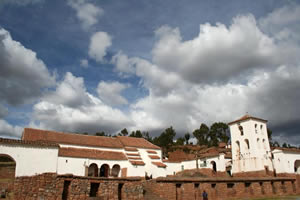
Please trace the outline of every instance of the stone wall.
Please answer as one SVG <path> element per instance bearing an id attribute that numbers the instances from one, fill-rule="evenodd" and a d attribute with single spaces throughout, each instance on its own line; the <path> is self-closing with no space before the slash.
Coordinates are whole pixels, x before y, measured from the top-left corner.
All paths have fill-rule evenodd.
<path id="1" fill-rule="evenodd" d="M 62 200 L 66 199 L 83 200 L 91 199 L 106 200 L 182 200 L 193 200 L 202 199 L 202 193 L 204 190 L 208 193 L 209 199 L 223 199 L 221 200 L 232 199 L 279 196 L 296 195 L 300 195 L 300 175 L 286 175 L 286 177 L 270 177 L 242 178 L 238 177 L 234 178 L 224 177 L 167 177 L 148 180 L 147 181 L 140 178 L 103 178 L 81 177 L 69 175 L 59 176 L 55 174 L 48 173 L 30 177 L 19 177 L 15 179 L 14 186 L 14 198 L 19 200 L 28 199 Z"/>

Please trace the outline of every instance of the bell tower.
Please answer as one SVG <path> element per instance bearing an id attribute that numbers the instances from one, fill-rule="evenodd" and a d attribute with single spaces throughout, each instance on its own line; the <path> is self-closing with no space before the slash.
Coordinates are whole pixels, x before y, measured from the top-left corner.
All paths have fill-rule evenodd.
<path id="1" fill-rule="evenodd" d="M 267 120 L 262 119 L 255 117 L 253 117 L 248 114 L 232 122 L 228 123 L 230 130 L 231 137 L 232 157 L 232 173 L 254 172 L 256 171 L 258 172 L 269 173 L 269 171 L 273 171 L 273 167 L 269 142 L 267 131 Z"/>

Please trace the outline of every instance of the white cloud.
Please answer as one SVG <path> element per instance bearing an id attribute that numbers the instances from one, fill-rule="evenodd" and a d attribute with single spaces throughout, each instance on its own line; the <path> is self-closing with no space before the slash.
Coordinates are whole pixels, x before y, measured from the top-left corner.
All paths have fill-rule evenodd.
<path id="1" fill-rule="evenodd" d="M 83 29 L 87 30 L 88 29 L 92 26 L 98 22 L 98 18 L 103 15 L 104 12 L 102 8 L 94 5 L 95 4 L 89 3 L 88 4 L 86 0 L 68 0 L 68 5 L 69 5 L 74 9 L 76 10 L 78 19 L 81 21 Z"/>
<path id="2" fill-rule="evenodd" d="M 113 82 L 108 82 L 102 81 L 98 84 L 97 91 L 99 96 L 106 104 L 113 105 L 117 105 L 128 104 L 128 102 L 121 94 L 122 91 L 129 87 L 129 85 L 127 84 L 123 84 L 115 81 Z"/>
<path id="3" fill-rule="evenodd" d="M 6 121 L 4 120 L 0 120 L 0 136 L 4 136 L 12 138 L 17 138 L 21 137 L 23 130 L 23 128 L 19 126 L 13 126 Z"/>
<path id="4" fill-rule="evenodd" d="M 152 51 L 153 55 L 153 63 L 157 65 L 165 71 L 178 73 L 183 78 L 188 81 L 196 83 L 221 83 L 226 82 L 231 79 L 236 79 L 241 78 L 240 75 L 261 67 L 272 67 L 279 62 L 276 56 L 278 51 L 271 38 L 261 32 L 257 26 L 255 18 L 251 15 L 246 16 L 239 16 L 234 18 L 231 25 L 228 28 L 223 24 L 218 23 L 215 27 L 209 24 L 200 25 L 200 31 L 198 36 L 191 40 L 186 41 L 182 41 L 179 30 L 163 26 L 156 33 L 158 39 Z"/>
<path id="5" fill-rule="evenodd" d="M 55 91 L 45 97 L 33 107 L 33 116 L 31 125 L 41 128 L 54 130 L 74 132 L 87 132 L 94 133 L 98 131 L 104 131 L 107 133 L 114 133 L 123 128 L 131 126 L 132 122 L 124 113 L 105 104 L 98 98 L 87 92 L 85 87 L 83 78 L 76 77 L 70 73 L 67 73 L 64 79 L 61 83 L 59 83 Z"/>
<path id="6" fill-rule="evenodd" d="M 88 68 L 89 64 L 87 59 L 81 59 L 80 62 L 80 66 L 84 68 Z"/>
<path id="7" fill-rule="evenodd" d="M 15 105 L 29 102 L 29 101 L 33 100 L 41 95 L 43 89 L 55 85 L 55 77 L 51 76 L 46 66 L 42 60 L 38 59 L 36 53 L 31 50 L 26 48 L 18 42 L 12 39 L 8 31 L 4 29 L 0 29 L 0 99 L 8 104 Z"/>
<path id="8" fill-rule="evenodd" d="M 111 44 L 112 44 L 110 35 L 105 32 L 95 32 L 91 37 L 89 48 L 89 56 L 98 62 L 102 62 L 104 60 L 104 56 L 106 55 L 107 48 L 111 46 Z"/>

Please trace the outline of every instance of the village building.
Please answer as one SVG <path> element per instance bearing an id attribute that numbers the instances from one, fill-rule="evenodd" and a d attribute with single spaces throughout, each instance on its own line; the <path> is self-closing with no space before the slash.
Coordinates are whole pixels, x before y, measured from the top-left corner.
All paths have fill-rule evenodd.
<path id="1" fill-rule="evenodd" d="M 37 176 L 50 173 L 62 176 L 115 178 L 146 177 L 156 178 L 161 177 L 171 177 L 190 170 L 201 171 L 210 176 L 225 177 L 225 181 L 229 181 L 226 177 L 275 177 L 278 175 L 295 175 L 300 174 L 300 150 L 295 148 L 270 148 L 267 132 L 267 120 L 245 115 L 239 119 L 229 123 L 231 144 L 220 143 L 218 147 L 212 147 L 208 148 L 195 145 L 187 145 L 179 147 L 169 154 L 167 159 L 162 157 L 162 149 L 143 138 L 139 138 L 123 136 L 110 137 L 100 136 L 93 136 L 52 131 L 42 130 L 30 128 L 25 128 L 20 140 L 0 138 L 0 157 L 2 161 L 6 159 L 10 160 L 13 165 L 4 165 L 15 169 L 12 173 L 11 169 L 7 171 L 0 166 L 1 176 L 14 177 L 18 177 Z M 162 179 L 156 179 L 162 181 L 169 181 Z M 295 184 L 291 178 L 291 184 Z M 246 188 L 248 183 L 244 183 Z M 214 188 L 213 183 L 210 187 Z"/>

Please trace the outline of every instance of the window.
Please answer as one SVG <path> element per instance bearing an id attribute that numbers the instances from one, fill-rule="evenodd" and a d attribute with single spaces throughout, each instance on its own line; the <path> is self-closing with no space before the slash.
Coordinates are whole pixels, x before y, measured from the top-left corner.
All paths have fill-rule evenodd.
<path id="1" fill-rule="evenodd" d="M 242 137 L 244 135 L 243 128 L 240 124 L 239 127 L 239 129 Z"/>
<path id="2" fill-rule="evenodd" d="M 255 133 L 257 134 L 258 133 L 257 128 L 257 124 L 255 124 Z"/>
<path id="3" fill-rule="evenodd" d="M 259 150 L 260 148 L 260 140 L 261 139 L 257 138 L 257 146 Z"/>
<path id="4" fill-rule="evenodd" d="M 250 148 L 249 141 L 250 140 L 246 139 L 245 138 L 246 150 L 249 150 Z"/>

